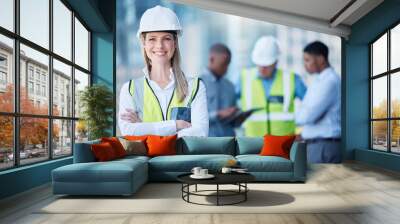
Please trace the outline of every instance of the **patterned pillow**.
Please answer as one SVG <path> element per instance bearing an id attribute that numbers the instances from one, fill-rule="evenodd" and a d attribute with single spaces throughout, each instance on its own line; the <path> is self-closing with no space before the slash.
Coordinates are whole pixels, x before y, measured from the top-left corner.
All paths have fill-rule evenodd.
<path id="1" fill-rule="evenodd" d="M 120 141 L 126 151 L 126 154 L 129 155 L 135 155 L 146 156 L 147 154 L 147 150 L 144 141 L 140 140 L 127 140 L 123 138 L 119 138 Z"/>

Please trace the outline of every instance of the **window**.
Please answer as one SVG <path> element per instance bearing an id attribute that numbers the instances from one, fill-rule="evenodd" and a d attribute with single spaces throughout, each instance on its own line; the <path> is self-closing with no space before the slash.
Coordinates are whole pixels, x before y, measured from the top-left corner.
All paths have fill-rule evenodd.
<path id="1" fill-rule="evenodd" d="M 10 168 L 14 166 L 14 143 L 13 138 L 14 140 L 14 134 L 13 129 L 14 131 L 13 117 L 11 116 L 5 116 L 0 114 L 0 122 L 1 126 L 0 131 L 0 136 L 2 137 L 0 140 L 0 170 L 3 169 Z"/>
<path id="2" fill-rule="evenodd" d="M 49 157 L 49 153 L 48 134 L 47 136 L 48 128 L 48 119 L 41 118 L 22 117 L 20 120 L 20 142 L 19 153 L 21 165 L 47 160 Z M 32 133 L 35 133 L 35 138 L 32 138 Z M 41 104 L 38 100 L 35 104 Z"/>
<path id="3" fill-rule="evenodd" d="M 388 30 L 370 45 L 371 59 L 371 79 L 370 77 L 371 87 L 371 149 L 395 153 L 400 153 L 400 92 L 397 90 L 400 85 L 400 25 L 398 25 Z"/>
<path id="4" fill-rule="evenodd" d="M 75 113 L 75 117 L 79 117 L 81 112 L 81 109 L 79 105 L 80 101 L 79 96 L 80 98 L 80 92 L 84 90 L 87 85 L 88 87 L 89 83 L 89 74 L 87 74 L 78 70 L 76 70 L 75 73 Z"/>
<path id="5" fill-rule="evenodd" d="M 36 95 L 40 95 L 40 84 L 36 84 Z"/>
<path id="6" fill-rule="evenodd" d="M 75 58 L 76 64 L 77 64 L 86 69 L 89 69 L 89 33 L 87 30 L 80 21 L 76 18 L 75 19 Z"/>
<path id="7" fill-rule="evenodd" d="M 28 84 L 28 90 L 29 94 L 33 94 L 34 92 L 34 85 L 32 81 L 29 81 Z"/>
<path id="8" fill-rule="evenodd" d="M 28 72 L 30 81 L 31 80 L 35 79 L 34 78 L 34 76 L 33 67 L 31 66 L 29 66 L 29 71 Z"/>
<path id="9" fill-rule="evenodd" d="M 11 64 L 13 56 L 14 46 L 13 40 L 0 33 L 0 92 L 0 113 L 5 112 L 12 113 L 14 110 L 14 85 L 13 80 L 14 72 Z M 3 9 L 0 9 L 0 21 L 2 16 Z M 4 3 L 1 1 L 0 6 Z M 1 143 L 0 148 L 1 150 Z M 0 162 L 1 165 L 1 159 Z M 1 134 L 0 137 L 1 139 Z"/>
<path id="10" fill-rule="evenodd" d="M 20 31 L 22 36 L 43 47 L 47 49 L 49 48 L 49 13 L 44 13 L 49 11 L 49 0 L 34 0 L 36 1 L 28 0 L 20 0 Z"/>
<path id="11" fill-rule="evenodd" d="M 57 101 L 59 96 L 62 103 L 58 105 L 63 106 L 65 101 L 64 97 L 67 96 L 67 100 L 71 101 L 71 102 L 68 102 L 69 105 L 72 104 L 72 89 L 65 89 L 64 85 L 67 83 L 72 84 L 72 70 L 71 66 L 69 66 L 55 59 L 53 61 L 54 68 L 53 73 L 54 82 L 53 85 L 54 94 L 53 99 L 54 99 L 53 104 L 57 104 L 61 102 Z M 61 116 L 65 116 L 72 117 L 72 109 L 71 107 L 67 107 L 65 114 L 63 112 Z M 53 114 L 60 114 L 60 112 L 58 108 L 55 110 L 53 110 Z"/>
<path id="12" fill-rule="evenodd" d="M 59 0 L 53 0 L 53 19 L 54 27 L 53 32 L 54 40 L 53 38 L 54 44 L 54 52 L 59 55 L 71 61 L 71 56 L 72 50 L 71 52 L 72 44 L 71 40 L 72 38 L 72 25 L 71 21 L 72 17 L 72 12 Z"/>
<path id="13" fill-rule="evenodd" d="M 14 29 L 13 16 L 14 18 L 14 12 L 13 7 L 14 9 L 13 3 L 14 5 L 14 0 L 1 0 L 0 3 L 0 26 L 11 31 L 15 30 Z"/>
<path id="14" fill-rule="evenodd" d="M 7 75 L 4 71 L 0 71 L 0 84 L 2 85 L 6 85 L 7 83 Z"/>
<path id="15" fill-rule="evenodd" d="M 72 121 L 70 120 L 65 120 L 55 119 L 57 120 L 53 120 L 53 140 L 52 138 L 54 148 L 53 153 L 53 157 L 58 157 L 66 155 L 70 155 L 72 150 L 71 146 L 72 142 Z"/>
<path id="16" fill-rule="evenodd" d="M 0 67 L 6 68 L 7 66 L 7 57 L 4 55 L 0 55 Z"/>
<path id="17" fill-rule="evenodd" d="M 42 96 L 46 97 L 46 86 L 43 86 L 42 84 Z"/>
<path id="18" fill-rule="evenodd" d="M 36 72 L 36 76 L 35 76 L 37 81 L 40 81 L 40 70 L 37 69 Z"/>
<path id="19" fill-rule="evenodd" d="M 7 56 L 3 54 L 0 54 L 0 90 L 1 92 L 5 92 L 6 91 L 7 79 Z"/>
<path id="20" fill-rule="evenodd" d="M 85 74 L 86 81 L 84 85 L 89 85 L 90 74 L 90 32 L 87 27 L 78 17 L 66 1 L 58 0 L 0 0 L 0 26 L 8 30 L 0 29 L 0 83 L 6 82 L 8 88 L 0 91 L 0 170 L 9 169 L 29 164 L 41 162 L 60 157 L 72 155 L 76 135 L 76 130 L 83 130 L 75 127 L 80 116 L 74 115 L 74 104 L 78 97 L 74 96 L 80 91 L 72 88 L 74 83 L 84 83 L 80 74 Z M 87 139 L 86 132 L 80 132 L 81 139 Z M 18 88 L 15 87 L 14 77 L 18 77 Z M 17 26 L 14 31 L 14 22 L 19 21 L 15 26 Z M 20 130 L 14 134 L 14 129 Z M 20 58 L 17 62 L 13 58 Z M 77 72 L 79 77 L 74 77 Z M 16 89 L 20 92 L 15 94 Z M 15 51 L 17 45 L 19 50 Z M 75 59 L 71 55 L 76 55 Z M 19 97 L 14 99 L 14 95 Z M 18 110 L 14 111 L 15 106 Z"/>

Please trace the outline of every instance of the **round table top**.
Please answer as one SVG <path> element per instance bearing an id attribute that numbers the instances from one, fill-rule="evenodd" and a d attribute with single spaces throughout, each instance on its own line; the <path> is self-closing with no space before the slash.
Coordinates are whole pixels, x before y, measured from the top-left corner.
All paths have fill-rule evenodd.
<path id="1" fill-rule="evenodd" d="M 189 176 L 193 173 L 188 173 L 186 174 L 178 175 L 177 180 L 183 183 L 190 184 L 227 184 L 246 183 L 251 182 L 255 180 L 254 176 L 248 173 L 225 173 L 227 174 L 219 173 L 211 173 L 215 176 L 214 178 L 206 179 L 194 179 Z"/>

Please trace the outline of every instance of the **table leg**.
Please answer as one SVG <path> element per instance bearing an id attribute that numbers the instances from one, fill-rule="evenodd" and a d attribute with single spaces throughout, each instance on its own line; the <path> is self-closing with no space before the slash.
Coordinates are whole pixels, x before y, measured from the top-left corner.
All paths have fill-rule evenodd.
<path id="1" fill-rule="evenodd" d="M 195 192 L 197 192 L 198 191 L 197 184 L 195 184 Z"/>
<path id="2" fill-rule="evenodd" d="M 184 185 L 182 182 L 181 189 L 182 199 L 184 199 Z"/>
<path id="3" fill-rule="evenodd" d="M 219 206 L 219 184 L 217 184 L 217 206 Z"/>
<path id="4" fill-rule="evenodd" d="M 247 191 L 248 193 L 247 185 L 247 181 L 245 184 L 245 201 L 247 201 Z"/>
<path id="5" fill-rule="evenodd" d="M 190 184 L 188 184 L 187 187 L 187 192 L 188 190 L 187 197 L 187 201 L 190 202 L 189 198 L 190 192 Z"/>

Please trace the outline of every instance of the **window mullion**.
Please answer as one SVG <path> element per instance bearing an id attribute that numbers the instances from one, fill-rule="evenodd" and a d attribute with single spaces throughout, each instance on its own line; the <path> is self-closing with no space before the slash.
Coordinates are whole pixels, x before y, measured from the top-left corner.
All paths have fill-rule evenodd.
<path id="1" fill-rule="evenodd" d="M 71 74 L 71 81 L 72 79 L 71 85 L 72 97 L 71 114 L 72 112 L 71 117 L 75 118 L 75 70 L 75 23 L 74 19 L 75 17 L 75 13 L 76 12 L 72 11 L 71 19 L 72 27 L 71 31 L 72 29 L 71 36 L 72 34 L 71 43 L 72 48 L 71 50 L 72 62 L 73 66 L 70 68 L 72 69 Z M 72 155 L 74 154 L 75 136 L 75 130 L 76 122 L 74 119 L 71 123 L 72 127 L 71 138 L 71 145 Z"/>
<path id="2" fill-rule="evenodd" d="M 388 74 L 387 75 L 387 91 L 387 108 L 388 112 L 387 114 L 388 118 L 391 118 L 391 77 L 390 73 Z M 387 71 L 391 70 L 390 69 L 390 29 L 387 33 Z M 392 121 L 390 120 L 388 120 L 387 128 L 387 132 L 388 138 L 387 137 L 388 143 L 388 152 L 391 152 L 391 125 Z"/>
<path id="3" fill-rule="evenodd" d="M 373 82 L 372 75 L 373 69 L 373 50 L 372 43 L 369 48 L 370 48 L 370 55 L 369 60 L 370 64 L 369 69 L 370 69 L 369 74 L 369 78 L 370 82 L 369 83 L 370 87 L 369 96 L 369 115 L 370 119 L 369 128 L 370 136 L 369 134 L 370 139 L 369 143 L 370 145 L 370 149 L 373 149 L 373 143 L 374 139 L 373 132 L 373 120 L 372 122 L 373 116 Z"/>
<path id="4" fill-rule="evenodd" d="M 53 115 L 53 91 L 52 93 L 53 87 L 53 59 L 52 55 L 49 55 L 49 62 L 48 81 L 49 85 L 48 86 L 49 109 L 48 112 L 50 117 L 48 120 L 48 145 L 49 159 L 53 159 L 53 121 L 52 117 Z M 49 0 L 49 48 L 50 52 L 53 52 L 53 0 Z"/>
<path id="5" fill-rule="evenodd" d="M 20 97 L 20 43 L 18 38 L 14 38 L 14 69 L 13 67 L 14 72 L 14 112 L 19 115 L 20 109 L 19 105 Z M 20 166 L 20 155 L 19 150 L 20 140 L 19 135 L 20 137 L 20 118 L 14 115 L 14 132 L 13 136 L 14 140 L 14 166 Z M 17 35 L 19 35 L 20 28 L 19 8 L 20 10 L 20 0 L 14 0 L 14 29 Z"/>

